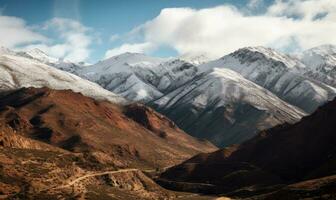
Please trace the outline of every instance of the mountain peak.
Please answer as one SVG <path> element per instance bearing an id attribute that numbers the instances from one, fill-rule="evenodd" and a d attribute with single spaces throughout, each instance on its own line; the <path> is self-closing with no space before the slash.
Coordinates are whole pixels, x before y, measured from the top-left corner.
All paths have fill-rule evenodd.
<path id="1" fill-rule="evenodd" d="M 25 52 L 30 53 L 34 53 L 47 55 L 45 52 L 38 48 L 34 48 Z"/>
<path id="2" fill-rule="evenodd" d="M 126 57 L 135 56 L 146 56 L 146 55 L 142 53 L 132 52 L 125 52 L 118 55 L 112 57 L 115 58 Z"/>
<path id="3" fill-rule="evenodd" d="M 262 52 L 260 53 L 265 52 L 263 53 L 268 52 L 275 51 L 277 50 L 268 47 L 262 46 L 250 46 L 246 47 L 240 49 L 244 49 L 256 52 Z"/>
<path id="4" fill-rule="evenodd" d="M 199 65 L 207 62 L 211 60 L 211 58 L 205 53 L 195 54 L 189 53 L 185 53 L 187 54 L 184 54 L 178 57 L 178 59 L 180 59 L 184 61 L 188 62 L 195 65 Z"/>
<path id="5" fill-rule="evenodd" d="M 50 56 L 46 53 L 38 48 L 34 48 L 29 50 L 21 52 L 18 52 L 18 54 L 23 56 L 28 57 L 35 59 L 44 63 L 55 63 L 59 60 L 58 59 Z"/>
<path id="6" fill-rule="evenodd" d="M 328 44 L 324 44 L 326 45 L 322 45 L 315 47 L 314 47 L 303 52 L 303 54 L 313 54 L 324 55 L 328 55 L 332 54 L 335 55 L 336 53 L 336 45 Z"/>
<path id="7" fill-rule="evenodd" d="M 302 62 L 306 64 L 307 66 L 311 66 L 316 67 L 327 64 L 327 65 L 331 66 L 335 65 L 336 61 L 336 47 L 335 45 L 327 44 L 325 45 L 323 45 L 312 48 L 305 51 L 299 56 L 301 58 Z"/>
<path id="8" fill-rule="evenodd" d="M 13 51 L 8 48 L 4 47 L 5 46 L 0 46 L 0 54 L 10 54 L 15 53 Z"/>
<path id="9" fill-rule="evenodd" d="M 158 65 L 162 62 L 167 60 L 168 59 L 153 57 L 140 53 L 136 53 L 126 52 L 115 56 L 113 56 L 104 60 L 99 61 L 98 63 L 94 64 L 94 66 L 99 68 L 103 67 L 103 69 L 108 68 L 114 71 L 116 70 L 120 70 L 120 67 L 123 66 L 121 70 L 123 71 L 125 70 L 129 71 L 128 66 L 139 66 L 143 67 L 154 66 Z"/>
<path id="10" fill-rule="evenodd" d="M 151 58 L 151 57 L 147 55 L 142 53 L 130 52 L 125 52 L 123 53 L 109 57 L 105 59 L 100 61 L 101 62 L 103 62 L 109 60 L 117 60 L 134 59 L 144 59 Z"/>
<path id="11" fill-rule="evenodd" d="M 302 63 L 297 59 L 296 58 L 280 52 L 274 49 L 267 47 L 259 46 L 255 46 L 257 47 L 247 47 L 239 49 L 233 53 L 229 54 L 229 56 L 245 58 L 251 62 L 266 60 L 271 61 L 279 62 L 283 63 L 285 67 L 289 68 L 298 67 L 303 67 Z M 225 56 L 221 58 L 225 60 Z"/>

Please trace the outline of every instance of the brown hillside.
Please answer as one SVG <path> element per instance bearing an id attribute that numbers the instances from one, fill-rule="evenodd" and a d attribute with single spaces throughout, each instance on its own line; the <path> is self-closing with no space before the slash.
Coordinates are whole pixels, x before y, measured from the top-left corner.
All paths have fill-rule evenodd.
<path id="1" fill-rule="evenodd" d="M 95 158 L 98 162 L 115 165 L 120 167 L 133 166 L 149 168 L 169 166 L 180 162 L 200 152 L 209 152 L 217 149 L 208 142 L 197 140 L 186 134 L 177 127 L 169 120 L 163 116 L 141 105 L 132 105 L 124 107 L 119 106 L 106 102 L 99 102 L 69 90 L 58 91 L 45 88 L 25 88 L 7 94 L 3 94 L 0 100 L 0 120 L 22 134 L 26 137 L 41 141 L 61 148 L 73 152 L 86 152 Z"/>

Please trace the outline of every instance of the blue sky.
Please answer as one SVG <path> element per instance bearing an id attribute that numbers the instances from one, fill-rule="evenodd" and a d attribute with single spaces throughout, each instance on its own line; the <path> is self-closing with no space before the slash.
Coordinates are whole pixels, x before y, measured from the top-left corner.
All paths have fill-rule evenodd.
<path id="1" fill-rule="evenodd" d="M 15 28 L 19 33 L 22 28 L 33 33 L 27 33 L 27 41 L 17 41 L 10 37 L 0 45 L 20 49 L 31 48 L 35 46 L 40 47 L 49 53 L 65 57 L 73 58 L 77 61 L 82 59 L 92 63 L 109 55 L 113 55 L 127 50 L 138 51 L 152 55 L 164 57 L 192 53 L 204 53 L 200 47 L 205 46 L 205 51 L 210 51 L 214 48 L 219 48 L 214 52 L 210 52 L 215 56 L 226 53 L 235 48 L 247 45 L 264 45 L 284 49 L 292 49 L 303 48 L 299 44 L 304 43 L 304 33 L 296 35 L 294 29 L 289 33 L 280 33 L 283 31 L 272 26 L 269 32 L 274 32 L 274 37 L 265 36 L 265 42 L 260 42 L 262 39 L 250 24 L 256 21 L 259 31 L 265 31 L 260 26 L 277 23 L 284 26 L 296 26 L 290 21 L 304 21 L 306 15 L 311 14 L 309 9 L 304 10 L 306 5 L 300 1 L 296 7 L 303 8 L 302 13 L 287 13 L 280 3 L 268 0 L 130 0 L 24 0 L 0 0 L 0 14 L 10 18 L 4 18 L 2 23 L 21 20 L 22 24 Z M 246 28 L 246 35 L 237 34 L 235 28 L 223 29 L 229 26 L 233 27 L 238 25 L 229 23 L 236 19 L 242 19 L 235 23 L 242 25 L 242 32 Z M 279 47 L 275 44 L 279 43 L 290 43 L 300 46 L 296 47 L 286 45 Z M 331 13 L 331 9 L 316 11 L 315 16 L 322 12 Z M 289 1 L 283 1 L 283 5 L 293 7 L 293 3 Z M 316 2 L 316 6 L 328 0 L 308 0 Z M 10 25 L 6 25 L 2 28 L 0 19 L 0 28 L 11 30 Z M 175 21 L 181 24 L 177 28 L 173 25 Z M 219 29 L 212 22 L 214 16 Z M 144 26 L 147 21 L 154 21 L 154 23 Z M 82 45 L 75 45 L 73 43 L 83 41 Z M 178 31 L 168 35 L 164 32 L 172 32 L 171 30 Z M 323 42 L 313 42 L 309 47 Z M 203 28 L 214 33 L 202 32 Z M 289 20 L 277 22 L 284 17 Z M 219 40 L 220 45 L 216 46 L 216 40 Z M 168 8 L 167 12 L 162 13 L 162 10 Z M 173 22 L 167 22 L 171 16 Z M 208 20 L 203 22 L 201 18 Z M 223 40 L 224 37 L 231 40 Z M 11 39 L 14 42 L 6 42 Z M 270 12 L 272 6 L 274 11 Z M 189 30 L 194 28 L 195 32 Z M 256 20 L 259 16 L 263 17 Z M 180 8 L 176 10 L 171 8 Z M 239 41 L 241 37 L 243 42 Z"/>

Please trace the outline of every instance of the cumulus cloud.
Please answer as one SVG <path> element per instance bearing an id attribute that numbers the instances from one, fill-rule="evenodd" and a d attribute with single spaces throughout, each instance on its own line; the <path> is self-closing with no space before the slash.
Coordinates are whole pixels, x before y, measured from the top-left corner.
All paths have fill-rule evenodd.
<path id="1" fill-rule="evenodd" d="M 154 50 L 155 48 L 155 47 L 152 43 L 146 42 L 144 43 L 137 43 L 129 44 L 127 43 L 115 48 L 108 50 L 105 55 L 105 58 L 108 58 L 117 55 L 127 52 L 134 53 L 148 53 Z"/>
<path id="2" fill-rule="evenodd" d="M 61 42 L 49 45 L 42 44 L 38 47 L 45 51 L 49 54 L 56 57 L 61 58 L 75 62 L 83 61 L 88 59 L 90 55 L 90 46 L 94 38 L 90 34 L 91 30 L 83 25 L 79 22 L 75 20 L 63 18 L 53 18 L 45 23 L 43 29 L 48 30 L 54 31 L 58 36 Z M 36 45 L 32 45 L 28 48 L 36 47 Z"/>
<path id="3" fill-rule="evenodd" d="M 50 55 L 57 58 L 61 58 L 75 62 L 84 61 L 88 59 L 90 55 L 90 46 L 94 40 L 91 29 L 86 27 L 76 20 L 61 18 L 54 18 L 41 25 L 35 25 L 34 27 L 28 26 L 24 20 L 20 18 L 8 16 L 0 16 L 0 46 L 4 46 L 8 48 L 19 50 L 27 50 L 35 48 L 38 48 Z M 56 36 L 53 38 L 49 38 L 41 32 L 48 32 Z"/>
<path id="4" fill-rule="evenodd" d="M 21 45 L 34 42 L 44 42 L 48 39 L 46 37 L 40 34 L 35 32 L 32 28 L 26 25 L 25 21 L 20 18 L 7 16 L 0 16 L 0 46 L 4 46 L 9 48 L 13 48 L 17 46 L 17 45 Z"/>
<path id="5" fill-rule="evenodd" d="M 336 0 L 311 0 L 299 1 L 295 0 L 283 1 L 277 0 L 274 4 L 270 6 L 264 14 L 252 15 L 247 15 L 242 11 L 230 5 L 226 5 L 204 9 L 178 8 L 169 8 L 163 9 L 157 17 L 135 28 L 130 33 L 143 37 L 142 43 L 157 46 L 169 46 L 177 51 L 181 54 L 193 53 L 198 54 L 203 52 L 212 57 L 218 57 L 245 46 L 268 46 L 280 49 L 304 49 L 327 43 L 336 44 L 336 37 L 333 36 L 336 32 Z M 250 1 L 254 3 L 259 1 Z M 118 48 L 121 51 L 122 46 Z"/>
<path id="6" fill-rule="evenodd" d="M 284 0 L 277 0 L 273 5 L 268 8 L 268 14 L 281 17 L 282 16 L 298 18 L 302 20 L 316 20 L 321 19 L 330 21 L 336 19 L 336 4 L 335 0 L 308 0 L 304 1 L 292 0 L 282 1 Z"/>

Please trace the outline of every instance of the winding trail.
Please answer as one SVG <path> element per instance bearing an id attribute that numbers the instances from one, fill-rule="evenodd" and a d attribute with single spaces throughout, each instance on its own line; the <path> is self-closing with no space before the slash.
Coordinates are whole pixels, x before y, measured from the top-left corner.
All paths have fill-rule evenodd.
<path id="1" fill-rule="evenodd" d="M 54 189 L 59 189 L 69 187 L 82 180 L 90 177 L 96 176 L 100 176 L 110 174 L 114 174 L 127 172 L 140 171 L 141 171 L 141 170 L 134 168 L 131 168 L 127 169 L 123 169 L 112 171 L 108 171 L 97 173 L 88 174 L 77 178 L 66 184 L 58 187 Z"/>
<path id="2" fill-rule="evenodd" d="M 149 172 L 154 172 L 157 170 L 153 169 L 142 170 L 135 168 L 128 168 L 124 169 L 121 169 L 117 170 L 100 172 L 87 174 L 76 178 L 73 180 L 62 185 L 57 187 L 53 187 L 46 190 L 53 189 L 60 189 L 70 187 L 83 180 L 87 178 L 93 177 L 96 176 L 101 176 L 111 174 L 115 174 L 129 172 L 138 172 L 138 171 L 142 172 L 146 172 L 151 173 Z M 214 197 L 208 196 L 203 196 L 199 194 L 188 194 L 184 195 L 180 195 L 175 198 L 178 199 L 186 199 L 195 200 L 199 198 L 201 200 L 218 200 L 222 198 L 220 198 L 218 199 Z M 225 198 L 222 200 L 229 200 L 229 198 L 225 199 Z"/>

